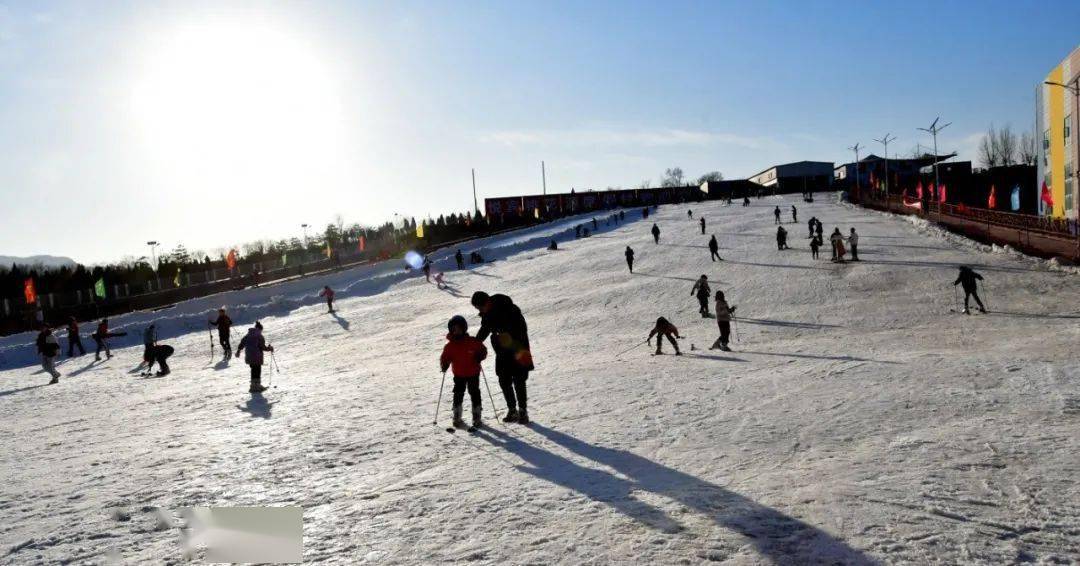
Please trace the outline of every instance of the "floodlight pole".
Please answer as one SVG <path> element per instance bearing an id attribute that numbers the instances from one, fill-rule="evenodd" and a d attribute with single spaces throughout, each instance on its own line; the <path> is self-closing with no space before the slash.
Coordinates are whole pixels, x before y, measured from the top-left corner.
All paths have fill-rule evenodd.
<path id="1" fill-rule="evenodd" d="M 884 178 L 885 194 L 889 195 L 888 170 L 888 142 L 896 140 L 895 136 L 891 138 L 889 132 L 880 140 L 876 139 L 874 140 L 884 145 L 885 156 L 884 157 Z"/>
<path id="2" fill-rule="evenodd" d="M 942 126 L 936 126 L 941 117 L 937 117 L 932 123 L 929 128 L 916 128 L 919 130 L 931 133 L 933 137 L 934 149 L 934 160 L 933 164 L 934 180 L 934 185 L 935 191 L 940 190 L 938 171 L 938 150 L 936 138 L 937 134 L 952 123 L 948 123 Z"/>
<path id="3" fill-rule="evenodd" d="M 855 154 L 855 177 L 856 193 L 861 196 L 861 190 L 859 178 L 859 153 L 860 145 L 861 144 L 857 143 L 853 146 L 848 148 L 849 150 L 853 150 Z"/>

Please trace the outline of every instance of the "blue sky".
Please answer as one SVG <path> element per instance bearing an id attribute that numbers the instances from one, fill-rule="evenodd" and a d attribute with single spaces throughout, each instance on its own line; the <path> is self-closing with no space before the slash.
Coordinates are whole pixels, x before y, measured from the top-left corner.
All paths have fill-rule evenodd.
<path id="1" fill-rule="evenodd" d="M 931 139 L 915 130 L 939 116 L 953 123 L 939 140 L 941 148 L 971 159 L 980 134 L 992 123 L 1030 131 L 1034 116 L 1034 87 L 1080 40 L 1070 22 L 1080 21 L 1078 2 L 813 2 L 107 2 L 0 2 L 0 255 L 56 254 L 94 263 L 146 254 L 146 240 L 210 251 L 258 239 L 298 236 L 301 222 L 323 227 L 339 213 L 348 222 L 379 223 L 397 212 L 416 217 L 471 208 L 470 168 L 476 167 L 479 197 L 540 192 L 540 160 L 547 162 L 548 191 L 638 185 L 645 179 L 656 181 L 666 167 L 681 166 L 690 177 L 717 169 L 729 178 L 742 178 L 775 163 L 803 159 L 842 161 L 855 141 L 881 153 L 873 138 L 894 134 L 889 153 L 906 153 Z"/>

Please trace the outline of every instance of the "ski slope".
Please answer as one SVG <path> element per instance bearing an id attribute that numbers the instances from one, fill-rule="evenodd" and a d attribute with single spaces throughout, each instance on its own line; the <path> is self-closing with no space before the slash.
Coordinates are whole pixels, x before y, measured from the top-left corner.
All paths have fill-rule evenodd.
<path id="1" fill-rule="evenodd" d="M 324 279 L 341 291 L 334 316 L 315 298 L 323 278 L 179 304 L 173 311 L 118 316 L 113 325 L 137 330 L 153 317 L 176 350 L 169 378 L 145 380 L 132 373 L 142 352 L 137 345 L 119 349 L 112 361 L 88 365 L 92 355 L 63 363 L 61 383 L 52 387 L 24 350 L 32 335 L 0 340 L 0 510 L 0 563 L 177 563 L 180 549 L 176 509 L 194 506 L 303 506 L 306 561 L 338 564 L 682 564 L 1067 563 L 1080 561 L 1080 372 L 1075 351 L 1080 339 L 1080 279 L 1049 264 L 971 243 L 915 221 L 840 205 L 820 199 L 812 205 L 783 198 L 757 200 L 748 208 L 715 203 L 666 207 L 643 222 L 630 210 L 626 221 L 581 241 L 552 226 L 484 241 L 495 263 L 447 275 L 448 291 L 390 267 L 350 270 Z M 431 425 L 440 377 L 437 362 L 449 316 L 465 314 L 474 333 L 479 322 L 467 299 L 474 290 L 509 293 L 527 317 L 537 370 L 529 378 L 531 427 L 497 423 L 484 391 L 489 430 L 448 435 L 448 389 L 437 426 Z M 211 360 L 204 320 L 221 303 L 233 310 L 235 341 L 258 316 L 281 367 L 264 396 L 247 394 L 247 366 Z M 714 320 L 700 318 L 689 288 L 703 272 L 739 311 L 734 352 L 704 351 L 718 335 Z M 827 229 L 857 227 L 862 263 L 812 261 L 805 238 L 808 217 L 820 217 Z M 982 274 L 990 315 L 953 314 L 955 267 L 963 262 Z M 685 356 L 653 356 L 642 342 L 661 314 L 680 328 Z M 704 214 L 720 242 L 723 263 L 712 263 L 696 222 Z M 776 251 L 772 208 L 780 204 L 793 250 Z M 637 251 L 634 276 L 627 273 L 622 253 L 627 244 Z M 504 410 L 490 359 L 485 364 L 498 409 Z M 663 232 L 658 246 L 647 232 L 655 219 Z M 543 249 L 553 234 L 562 242 L 557 252 Z M 790 204 L 799 206 L 799 224 L 790 223 Z"/>

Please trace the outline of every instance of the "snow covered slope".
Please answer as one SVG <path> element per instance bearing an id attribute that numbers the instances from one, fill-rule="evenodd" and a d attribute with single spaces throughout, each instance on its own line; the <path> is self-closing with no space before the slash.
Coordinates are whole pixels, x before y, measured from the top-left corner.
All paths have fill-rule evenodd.
<path id="1" fill-rule="evenodd" d="M 470 271 L 448 273 L 449 291 L 394 272 L 383 281 L 354 272 L 356 291 L 343 294 L 336 317 L 310 297 L 318 285 L 242 300 L 225 294 L 202 306 L 177 306 L 193 320 L 190 333 L 174 329 L 173 376 L 143 380 L 129 371 L 138 364 L 139 348 L 125 348 L 110 362 L 91 365 L 86 357 L 63 364 L 61 383 L 50 387 L 35 366 L 0 371 L 0 510 L 0 563 L 105 562 L 158 563 L 178 560 L 179 537 L 171 510 L 187 506 L 298 505 L 305 508 L 305 560 L 341 564 L 651 564 L 948 563 L 1074 562 L 1080 559 L 1080 369 L 1075 356 L 1080 337 L 1080 279 L 1031 261 L 923 233 L 906 220 L 828 203 L 798 204 L 800 224 L 787 224 L 795 250 L 776 251 L 771 207 L 779 203 L 787 222 L 793 200 L 764 199 L 747 208 L 711 203 L 694 206 L 695 220 L 686 219 L 686 207 L 662 207 L 656 216 L 542 251 L 546 235 L 508 247 L 505 260 Z M 537 370 L 529 377 L 532 428 L 498 423 L 476 435 L 444 433 L 450 411 L 445 398 L 439 426 L 431 426 L 446 319 L 460 312 L 479 325 L 467 297 L 476 289 L 510 294 L 528 318 Z M 244 323 L 260 315 L 281 367 L 264 397 L 247 395 L 247 366 L 209 359 L 205 308 L 241 303 Z M 715 321 L 700 318 L 689 287 L 702 272 L 740 308 L 734 352 L 703 351 L 717 336 Z M 861 263 L 841 265 L 811 259 L 804 240 L 809 216 L 860 234 Z M 982 272 L 991 315 L 955 315 L 952 283 L 961 262 Z M 661 314 L 680 327 L 686 356 L 652 357 L 641 342 Z M 711 263 L 696 222 L 703 213 L 721 244 L 722 263 Z M 22 337 L 0 342 L 4 355 L 20 366 Z M 636 275 L 628 275 L 621 252 L 628 243 L 637 251 Z M 499 410 L 504 407 L 489 360 L 489 379 Z M 655 218 L 664 233 L 654 246 L 648 229 Z"/>

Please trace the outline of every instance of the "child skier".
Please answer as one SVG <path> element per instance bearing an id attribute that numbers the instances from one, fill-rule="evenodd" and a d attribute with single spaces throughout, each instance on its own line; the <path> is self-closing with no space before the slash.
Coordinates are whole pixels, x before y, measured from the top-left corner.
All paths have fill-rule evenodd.
<path id="1" fill-rule="evenodd" d="M 788 248 L 786 241 L 787 235 L 787 231 L 782 227 L 784 226 L 779 226 L 777 230 L 776 238 L 778 250 L 782 251 Z"/>
<path id="2" fill-rule="evenodd" d="M 274 352 L 274 347 L 266 345 L 262 332 L 263 327 L 257 320 L 254 327 L 250 329 L 239 344 L 235 355 L 238 359 L 242 351 L 245 355 L 245 361 L 250 367 L 251 377 L 249 393 L 260 393 L 266 390 L 266 387 L 261 385 L 261 371 L 264 359 L 264 351 Z"/>
<path id="3" fill-rule="evenodd" d="M 123 335 L 127 333 L 111 334 L 108 329 L 108 320 L 107 318 L 98 323 L 97 331 L 90 336 L 95 340 L 96 348 L 95 357 L 95 361 L 100 361 L 100 354 L 103 349 L 106 353 L 107 359 L 112 357 L 107 341 L 108 338 Z"/>
<path id="4" fill-rule="evenodd" d="M 44 371 L 50 374 L 52 378 L 49 384 L 55 384 L 59 382 L 60 373 L 55 368 L 55 360 L 60 351 L 60 346 L 58 341 L 48 325 L 43 324 L 40 332 L 36 340 L 37 351 L 41 357 L 41 363 Z"/>
<path id="5" fill-rule="evenodd" d="M 321 292 L 320 291 L 319 297 L 325 297 L 327 304 L 329 313 L 334 313 L 333 302 L 334 296 L 334 292 L 327 284 Z"/>
<path id="6" fill-rule="evenodd" d="M 448 321 L 447 342 L 440 357 L 440 365 L 444 374 L 449 369 L 453 369 L 453 426 L 459 428 L 465 427 L 465 423 L 462 419 L 462 407 L 465 393 L 468 389 L 472 410 L 472 427 L 482 426 L 482 399 L 479 386 L 481 363 L 487 357 L 487 350 L 483 343 L 467 333 L 468 327 L 466 319 L 460 315 L 456 315 Z"/>
<path id="7" fill-rule="evenodd" d="M 983 280 L 982 276 L 966 266 L 960 266 L 958 278 L 954 282 L 954 286 L 961 284 L 965 294 L 964 301 L 964 308 L 962 312 L 965 314 L 970 314 L 969 307 L 969 299 L 973 297 L 982 313 L 987 312 L 977 293 L 977 280 Z"/>
<path id="8" fill-rule="evenodd" d="M 654 242 L 658 245 L 660 236 L 660 230 L 658 226 L 654 223 L 651 229 L 651 232 L 654 238 Z"/>
<path id="9" fill-rule="evenodd" d="M 624 253 L 626 260 L 630 273 L 633 273 L 633 269 L 634 257 L 635 253 L 633 249 L 628 245 Z"/>
<path id="10" fill-rule="evenodd" d="M 70 316 L 67 328 L 69 342 L 68 343 L 68 357 L 74 357 L 74 352 L 76 348 L 80 351 L 80 356 L 86 353 L 80 337 L 78 324 L 75 316 Z"/>
<path id="11" fill-rule="evenodd" d="M 706 227 L 706 223 L 705 216 L 704 218 L 703 216 L 699 218 L 699 222 L 701 234 L 704 235 L 705 233 Z"/>
<path id="12" fill-rule="evenodd" d="M 219 335 L 219 342 L 224 351 L 224 355 L 223 359 L 227 360 L 232 356 L 231 342 L 231 329 L 232 323 L 231 318 L 227 316 L 225 309 L 223 307 L 218 310 L 217 320 L 212 321 L 208 321 L 208 325 L 217 327 Z"/>
<path id="13" fill-rule="evenodd" d="M 810 241 L 810 246 L 812 254 L 812 259 L 819 259 L 819 249 L 822 243 L 816 236 L 811 236 Z"/>
<path id="14" fill-rule="evenodd" d="M 714 262 L 718 260 L 723 261 L 718 252 L 719 247 L 718 242 L 715 236 L 716 235 L 712 235 L 708 245 L 710 252 L 711 256 L 711 260 Z"/>
<path id="15" fill-rule="evenodd" d="M 703 318 L 708 318 L 709 316 L 708 302 L 711 291 L 707 281 L 707 276 L 703 274 L 695 283 L 692 288 L 691 295 L 696 294 L 699 302 L 699 314 L 701 314 Z"/>
<path id="16" fill-rule="evenodd" d="M 662 355 L 662 341 L 665 336 L 674 348 L 676 355 L 681 355 L 676 339 L 681 337 L 676 327 L 663 317 L 659 317 L 654 327 L 647 338 L 647 342 L 650 346 L 653 335 L 657 337 L 657 345 L 655 355 Z"/>
<path id="17" fill-rule="evenodd" d="M 157 340 L 156 323 L 152 322 L 143 332 L 144 351 L 143 358 L 143 362 L 147 365 L 146 372 L 149 373 L 152 369 L 155 362 L 154 349 Z"/>
<path id="18" fill-rule="evenodd" d="M 777 205 L 774 210 L 775 224 L 780 224 L 781 222 L 780 218 L 781 214 L 781 212 L 779 206 Z"/>
<path id="19" fill-rule="evenodd" d="M 716 317 L 720 333 L 720 337 L 716 341 L 709 349 L 714 349 L 718 348 L 724 351 L 730 351 L 728 345 L 730 334 L 731 319 L 736 307 L 730 306 L 726 303 L 724 295 L 722 291 L 717 291 L 715 295 L 715 307 Z"/>

